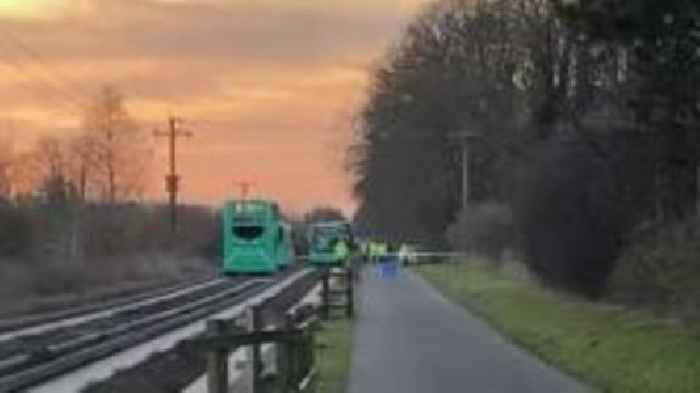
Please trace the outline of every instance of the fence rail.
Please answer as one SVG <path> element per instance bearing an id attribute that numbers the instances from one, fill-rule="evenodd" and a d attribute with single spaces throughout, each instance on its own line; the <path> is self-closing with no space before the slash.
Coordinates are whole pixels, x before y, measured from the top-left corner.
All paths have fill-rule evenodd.
<path id="1" fill-rule="evenodd" d="M 354 314 L 354 270 L 350 267 L 338 270 L 328 269 L 321 270 L 321 304 L 316 306 L 308 305 L 296 308 L 293 312 L 279 313 L 271 319 L 268 311 L 259 305 L 248 308 L 243 318 L 228 320 L 208 320 L 206 333 L 202 336 L 183 343 L 205 354 L 207 361 L 207 381 L 208 393 L 229 393 L 231 382 L 229 378 L 229 358 L 232 352 L 244 348 L 248 353 L 246 365 L 247 369 L 243 376 L 247 381 L 248 393 L 289 393 L 312 392 L 317 374 L 317 366 L 315 362 L 315 334 L 320 328 L 320 321 L 330 319 L 332 310 L 341 308 L 345 309 L 344 315 L 351 319 Z M 273 361 L 272 372 L 263 376 L 262 344 L 275 344 Z M 337 301 L 334 295 L 343 295 L 343 301 Z M 264 319 L 266 324 L 274 320 L 270 325 L 263 327 Z"/>
<path id="2" fill-rule="evenodd" d="M 228 393 L 230 388 L 229 373 L 229 357 L 232 352 L 242 348 L 248 351 L 247 371 L 242 375 L 249 380 L 247 384 L 251 393 L 286 393 L 307 391 L 312 385 L 314 370 L 314 334 L 318 327 L 318 319 L 314 313 L 301 322 L 295 322 L 300 311 L 286 315 L 286 322 L 279 328 L 262 330 L 253 323 L 259 319 L 259 308 L 251 307 L 248 312 L 250 325 L 257 329 L 250 331 L 238 325 L 231 326 L 231 321 L 217 320 L 208 321 L 207 332 L 203 337 L 192 340 L 184 344 L 207 355 L 207 385 L 209 393 Z M 277 345 L 274 370 L 275 374 L 262 378 L 263 367 L 261 345 L 266 343 L 273 343 Z"/>
<path id="3" fill-rule="evenodd" d="M 354 273 L 354 269 L 351 265 L 350 267 L 344 268 L 338 270 L 326 269 L 322 272 L 322 287 L 321 296 L 322 300 L 321 311 L 321 315 L 324 320 L 329 320 L 332 309 L 344 309 L 346 318 L 354 318 L 354 298 L 355 282 L 357 277 Z M 340 288 L 336 289 L 331 288 L 331 278 L 338 278 L 339 284 L 343 284 Z M 338 300 L 335 295 L 343 295 L 344 299 Z"/>

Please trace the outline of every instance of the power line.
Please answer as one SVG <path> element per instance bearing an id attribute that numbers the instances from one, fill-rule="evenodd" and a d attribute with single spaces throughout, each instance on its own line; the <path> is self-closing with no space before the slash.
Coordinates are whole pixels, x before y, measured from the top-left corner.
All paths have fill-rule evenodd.
<path id="1" fill-rule="evenodd" d="M 84 108 L 81 102 L 77 102 L 74 97 L 68 95 L 54 85 L 49 83 L 43 79 L 36 79 L 35 76 L 30 73 L 23 64 L 13 60 L 5 58 L 0 58 L 0 61 L 6 65 L 15 68 L 18 72 L 24 76 L 25 82 L 30 82 L 37 83 L 43 86 L 44 88 L 53 92 L 52 99 L 60 104 L 73 115 L 81 115 Z M 61 96 L 66 99 L 59 99 L 56 95 Z M 56 112 L 56 108 L 52 107 L 51 110 Z"/>
<path id="2" fill-rule="evenodd" d="M 242 181 L 234 181 L 234 186 L 238 186 L 241 190 L 241 199 L 243 200 L 247 200 L 249 193 L 250 189 L 255 186 L 256 186 L 256 183 L 252 181 L 240 180 Z"/>
<path id="3" fill-rule="evenodd" d="M 50 74 L 53 67 L 44 60 L 39 52 L 33 49 L 28 45 L 16 34 L 4 27 L 5 28 L 0 28 L 0 33 L 2 33 L 14 43 L 17 48 L 18 48 L 30 57 L 43 69 Z M 79 92 L 89 97 L 91 93 L 85 90 L 71 79 L 60 71 L 54 68 L 53 71 L 60 79 L 59 80 L 66 86 L 64 86 Z"/>
<path id="4" fill-rule="evenodd" d="M 6 42 L 9 41 L 31 59 L 28 63 L 33 63 L 42 69 L 41 75 L 29 75 L 26 64 L 20 62 L 14 59 L 6 58 L 3 62 L 11 65 L 23 74 L 31 77 L 33 81 L 41 83 L 43 86 L 61 95 L 78 108 L 77 113 L 81 113 L 89 101 L 80 95 L 76 95 L 74 91 L 84 92 L 82 88 L 71 82 L 69 78 L 55 70 L 52 72 L 49 64 L 43 60 L 40 54 L 22 41 L 18 36 L 3 27 L 0 31 Z M 60 79 L 55 78 L 52 74 L 59 74 Z"/>

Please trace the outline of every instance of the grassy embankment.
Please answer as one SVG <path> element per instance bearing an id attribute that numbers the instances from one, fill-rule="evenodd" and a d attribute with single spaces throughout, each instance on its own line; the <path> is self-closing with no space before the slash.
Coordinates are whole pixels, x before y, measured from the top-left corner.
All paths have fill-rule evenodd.
<path id="1" fill-rule="evenodd" d="M 317 351 L 317 361 L 319 368 L 318 378 L 316 384 L 316 393 L 341 393 L 345 392 L 351 363 L 353 340 L 353 322 L 346 319 L 338 319 L 327 322 L 323 324 L 323 329 L 317 337 L 317 344 L 321 347 Z"/>
<path id="2" fill-rule="evenodd" d="M 449 298 L 482 317 L 512 340 L 536 354 L 546 361 L 578 377 L 603 392 L 626 393 L 700 393 L 700 330 L 698 326 L 690 327 L 671 321 L 657 320 L 647 313 L 569 298 L 544 289 L 529 281 L 516 279 L 477 262 L 459 264 L 422 266 L 414 269 Z"/>

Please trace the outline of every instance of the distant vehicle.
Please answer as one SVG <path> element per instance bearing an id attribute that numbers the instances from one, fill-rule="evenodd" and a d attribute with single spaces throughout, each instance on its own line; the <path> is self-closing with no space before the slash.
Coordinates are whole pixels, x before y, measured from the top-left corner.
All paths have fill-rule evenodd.
<path id="1" fill-rule="evenodd" d="M 398 256 L 401 263 L 405 265 L 417 263 L 417 255 L 416 255 L 418 247 L 415 244 L 405 243 L 400 246 L 398 253 Z"/>
<path id="2" fill-rule="evenodd" d="M 223 258 L 222 271 L 226 274 L 251 273 L 273 273 L 291 264 L 294 259 L 294 253 L 291 236 L 291 228 L 282 219 L 277 203 L 264 200 L 235 200 L 227 202 L 223 210 Z"/>
<path id="3" fill-rule="evenodd" d="M 278 259 L 280 267 L 283 269 L 293 264 L 295 259 L 295 252 L 293 239 L 292 232 L 292 226 L 285 222 L 281 222 L 279 230 L 279 235 L 281 238 L 281 243 L 278 252 Z"/>
<path id="4" fill-rule="evenodd" d="M 354 241 L 351 225 L 345 221 L 328 221 L 324 222 L 318 222 L 311 225 L 308 235 L 310 248 L 309 251 L 309 263 L 318 266 L 336 266 L 342 264 L 343 261 L 338 258 L 335 254 L 334 249 L 336 242 L 341 239 L 347 242 L 348 245 L 352 250 Z"/>

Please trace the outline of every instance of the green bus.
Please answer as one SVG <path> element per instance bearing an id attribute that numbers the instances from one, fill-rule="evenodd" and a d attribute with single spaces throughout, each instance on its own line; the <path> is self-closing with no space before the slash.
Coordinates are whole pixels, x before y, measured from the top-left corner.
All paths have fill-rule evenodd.
<path id="1" fill-rule="evenodd" d="M 326 221 L 312 224 L 307 235 L 309 244 L 309 263 L 318 266 L 336 266 L 344 263 L 335 255 L 334 248 L 336 241 L 341 240 L 346 241 L 347 245 L 352 248 L 353 240 L 351 225 L 345 221 Z"/>
<path id="2" fill-rule="evenodd" d="M 291 239 L 291 232 L 283 221 L 277 203 L 265 200 L 234 200 L 226 203 L 223 210 L 223 257 L 222 272 L 226 274 L 273 273 L 293 262 L 294 258 L 294 252 Z"/>

